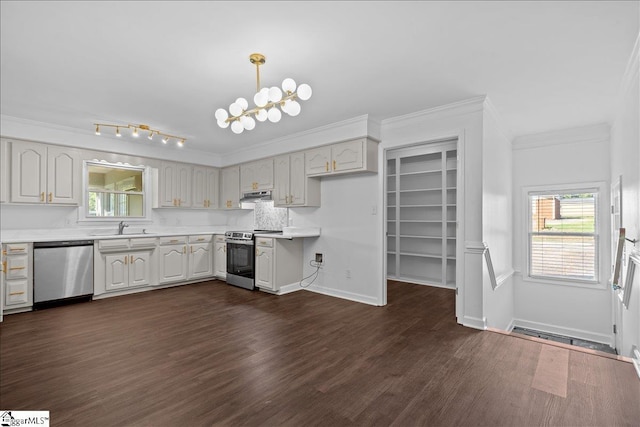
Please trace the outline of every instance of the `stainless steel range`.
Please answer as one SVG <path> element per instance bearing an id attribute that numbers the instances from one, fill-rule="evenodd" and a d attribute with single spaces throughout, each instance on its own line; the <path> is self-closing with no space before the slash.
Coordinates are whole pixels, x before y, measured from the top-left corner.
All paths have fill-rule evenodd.
<path id="1" fill-rule="evenodd" d="M 227 269 L 226 282 L 229 284 L 251 290 L 255 289 L 255 254 L 254 245 L 255 247 L 254 233 L 250 231 L 230 231 L 225 233 L 227 254 Z"/>

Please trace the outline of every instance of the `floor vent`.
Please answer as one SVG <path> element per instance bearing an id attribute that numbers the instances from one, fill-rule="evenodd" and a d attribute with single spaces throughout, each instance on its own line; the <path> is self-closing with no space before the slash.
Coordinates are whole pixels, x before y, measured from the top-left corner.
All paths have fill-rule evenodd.
<path id="1" fill-rule="evenodd" d="M 605 344 L 585 340 L 548 333 L 519 327 L 514 327 L 512 332 L 524 335 L 540 338 L 571 345 L 612 354 L 617 354 L 617 352 L 611 347 Z"/>

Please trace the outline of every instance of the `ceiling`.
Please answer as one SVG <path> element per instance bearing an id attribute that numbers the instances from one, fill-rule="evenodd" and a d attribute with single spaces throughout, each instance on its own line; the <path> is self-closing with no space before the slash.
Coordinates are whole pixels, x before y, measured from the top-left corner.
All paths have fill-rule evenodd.
<path id="1" fill-rule="evenodd" d="M 300 132 L 364 115 L 378 121 L 482 95 L 488 95 L 512 136 L 611 121 L 621 81 L 639 31 L 640 1 L 534 2 L 390 2 L 378 1 L 332 2 L 171 2 L 167 1 L 89 2 L 15 2 L 2 0 L 1 4 L 1 115 L 31 120 L 92 132 L 94 122 L 142 124 L 189 139 L 183 148 L 225 154 Z M 263 53 L 267 59 L 260 72 L 263 86 L 279 85 L 286 76 L 313 87 L 312 99 L 301 102 L 302 112 L 296 118 L 284 115 L 280 123 L 258 122 L 255 129 L 239 135 L 218 127 L 213 115 L 217 108 L 227 108 L 238 96 L 252 100 L 256 85 L 255 68 L 247 58 L 253 52 Z"/>

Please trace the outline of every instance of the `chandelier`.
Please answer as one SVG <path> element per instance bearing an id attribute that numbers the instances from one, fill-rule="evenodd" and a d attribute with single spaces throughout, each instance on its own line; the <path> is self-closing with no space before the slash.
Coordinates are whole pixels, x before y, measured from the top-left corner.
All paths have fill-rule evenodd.
<path id="1" fill-rule="evenodd" d="M 230 127 L 235 134 L 239 134 L 246 130 L 253 130 L 256 124 L 255 120 L 262 122 L 268 120 L 274 123 L 279 122 L 282 116 L 281 110 L 291 116 L 297 116 L 301 110 L 300 104 L 297 100 L 307 101 L 312 96 L 312 89 L 307 83 L 296 86 L 296 82 L 290 78 L 286 78 L 282 83 L 282 90 L 276 86 L 268 88 L 260 88 L 260 66 L 266 62 L 265 56 L 255 52 L 249 56 L 250 62 L 256 66 L 256 92 L 253 98 L 256 107 L 250 109 L 247 100 L 241 97 L 231 104 L 228 112 L 223 108 L 216 109 L 215 116 L 218 125 L 222 128 Z"/>
<path id="2" fill-rule="evenodd" d="M 150 128 L 148 125 L 138 124 L 140 125 L 122 124 L 115 124 L 93 123 L 96 127 L 95 132 L 96 135 L 101 135 L 100 128 L 102 127 L 115 128 L 115 134 L 118 138 L 122 136 L 121 129 L 131 129 L 131 136 L 136 138 L 140 136 L 140 133 L 146 133 L 148 140 L 153 140 L 154 135 L 162 138 L 161 140 L 165 145 L 171 140 L 175 140 L 177 145 L 181 147 L 185 144 L 186 138 L 174 135 L 168 134 L 164 132 Z"/>

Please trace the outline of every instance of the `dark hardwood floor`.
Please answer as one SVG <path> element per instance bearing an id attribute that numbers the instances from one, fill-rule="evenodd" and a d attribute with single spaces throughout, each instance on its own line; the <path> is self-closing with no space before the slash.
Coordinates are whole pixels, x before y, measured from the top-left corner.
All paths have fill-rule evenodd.
<path id="1" fill-rule="evenodd" d="M 303 291 L 279 297 L 233 287 L 214 281 L 7 316 L 0 327 L 0 409 L 50 411 L 52 426 L 208 426 L 212 425 L 291 426 L 448 425 L 527 426 L 550 425 L 585 426 L 638 425 L 640 418 L 640 382 L 631 363 L 488 331 L 478 331 L 455 324 L 453 290 L 389 282 L 387 307 L 375 307 Z"/>

